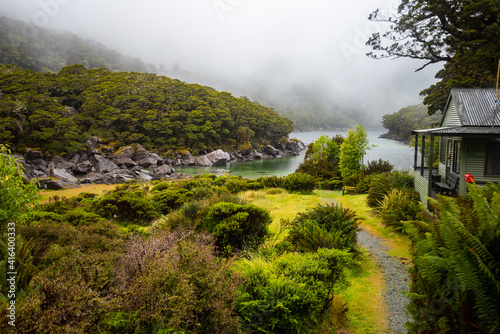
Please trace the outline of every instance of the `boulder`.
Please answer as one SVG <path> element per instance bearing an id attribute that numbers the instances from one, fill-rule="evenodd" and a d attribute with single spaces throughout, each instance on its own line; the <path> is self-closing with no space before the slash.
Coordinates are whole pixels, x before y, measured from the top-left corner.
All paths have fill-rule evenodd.
<path id="1" fill-rule="evenodd" d="M 195 165 L 198 166 L 223 166 L 227 164 L 231 159 L 230 154 L 220 149 L 217 150 L 212 152 L 206 155 L 201 156 L 195 159 Z"/>
<path id="2" fill-rule="evenodd" d="M 259 160 L 263 158 L 263 154 L 259 152 L 255 151 L 253 155 L 254 159 Z"/>
<path id="3" fill-rule="evenodd" d="M 89 160 L 92 164 L 96 171 L 100 173 L 110 172 L 119 169 L 119 167 L 113 162 L 98 154 L 95 154 L 95 155 L 89 158 Z"/>
<path id="4" fill-rule="evenodd" d="M 73 173 L 78 174 L 86 174 L 92 172 L 94 168 L 92 164 L 89 160 L 86 160 L 85 162 L 79 163 L 72 168 Z"/>
<path id="5" fill-rule="evenodd" d="M 78 177 L 80 184 L 110 184 L 110 178 L 108 174 L 104 174 L 95 172 L 91 172 L 80 177 Z"/>
<path id="6" fill-rule="evenodd" d="M 37 181 L 39 188 L 44 189 L 49 189 L 56 190 L 65 189 L 66 187 L 64 183 L 60 180 L 56 180 L 49 178 L 44 178 L 37 180 Z"/>
<path id="7" fill-rule="evenodd" d="M 176 165 L 181 166 L 191 166 L 195 165 L 195 159 L 191 152 L 189 151 L 184 151 L 186 152 L 178 153 L 177 156 Z"/>
<path id="8" fill-rule="evenodd" d="M 132 168 L 138 165 L 137 164 L 137 163 L 130 158 L 126 157 L 122 157 L 116 158 L 116 156 L 113 160 L 117 165 L 122 166 L 126 166 L 126 168 Z"/>
<path id="9" fill-rule="evenodd" d="M 128 170 L 127 170 L 119 169 L 121 170 L 116 170 L 109 174 L 109 183 L 116 184 L 120 183 L 124 183 L 128 181 L 137 179 L 136 175 Z"/>
<path id="10" fill-rule="evenodd" d="M 157 155 L 158 154 L 153 153 L 140 160 L 138 164 L 143 167 L 146 168 L 148 168 L 152 166 L 153 165 L 158 165 L 158 161 L 162 159 Z"/>
<path id="11" fill-rule="evenodd" d="M 29 160 L 31 161 L 26 160 L 28 163 L 32 165 L 36 168 L 44 168 L 44 169 L 48 167 L 49 165 L 50 164 L 46 161 L 42 159 L 37 159 L 33 160 Z"/>
<path id="12" fill-rule="evenodd" d="M 145 149 L 139 144 L 138 143 L 134 153 L 133 158 L 134 161 L 138 162 L 147 157 L 151 155 L 151 153 Z"/>
<path id="13" fill-rule="evenodd" d="M 27 162 L 32 162 L 30 161 L 41 159 L 39 160 L 44 160 L 45 158 L 44 154 L 40 151 L 36 151 L 31 149 L 27 149 L 26 154 L 25 152 L 24 157 Z"/>
<path id="14" fill-rule="evenodd" d="M 286 149 L 291 151 L 292 153 L 296 155 L 298 154 L 306 148 L 304 143 L 302 141 L 298 140 L 290 139 L 286 144 Z"/>
<path id="15" fill-rule="evenodd" d="M 64 161 L 61 162 L 56 164 L 56 168 L 58 169 L 62 169 L 67 170 L 71 169 L 76 166 L 75 165 L 74 163 L 67 161 L 62 160 Z"/>
<path id="16" fill-rule="evenodd" d="M 103 141 L 99 138 L 95 136 L 92 137 L 92 138 L 87 141 L 86 146 L 87 150 L 87 154 L 90 156 L 95 154 L 99 154 L 98 148 L 102 145 Z"/>
<path id="17" fill-rule="evenodd" d="M 121 147 L 114 155 L 114 157 L 115 159 L 126 158 L 132 159 L 134 156 L 134 151 L 132 147 L 133 146 L 124 146 L 126 147 Z"/>
<path id="18" fill-rule="evenodd" d="M 75 154 L 69 161 L 76 165 L 79 161 L 79 159 L 82 157 L 78 154 Z"/>
<path id="19" fill-rule="evenodd" d="M 50 169 L 49 172 L 49 176 L 57 179 L 65 183 L 78 183 L 78 179 L 71 174 L 66 171 L 67 170 L 61 169 Z"/>
<path id="20" fill-rule="evenodd" d="M 86 161 L 88 161 L 89 158 L 87 154 L 83 153 L 85 154 L 82 154 L 78 161 L 78 163 L 82 163 Z"/>
<path id="21" fill-rule="evenodd" d="M 60 156 L 54 156 L 50 161 L 50 163 L 54 163 L 56 165 L 63 162 L 66 162 L 66 160 Z"/>
<path id="22" fill-rule="evenodd" d="M 270 145 L 268 145 L 262 149 L 263 153 L 270 156 L 275 157 L 278 155 L 278 151 L 272 146 Z"/>
<path id="23" fill-rule="evenodd" d="M 168 165 L 161 165 L 154 169 L 154 174 L 157 175 L 155 174 L 165 175 L 169 175 L 175 172 L 175 170 L 172 166 Z"/>
<path id="24" fill-rule="evenodd" d="M 108 146 L 103 146 L 98 149 L 98 150 L 101 155 L 108 159 L 112 159 L 113 157 L 113 148 L 112 148 Z"/>

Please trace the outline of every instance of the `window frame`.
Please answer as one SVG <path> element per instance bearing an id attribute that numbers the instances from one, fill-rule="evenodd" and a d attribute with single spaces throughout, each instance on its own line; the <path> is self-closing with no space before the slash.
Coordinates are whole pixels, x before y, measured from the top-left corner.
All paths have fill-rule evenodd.
<path id="1" fill-rule="evenodd" d="M 496 160 L 500 160 L 500 141 L 491 141 L 486 144 L 485 161 L 484 175 L 487 177 L 500 177 L 500 172 L 500 167 L 497 172 L 499 173 L 499 174 L 489 174 L 490 170 L 488 169 L 492 167 L 490 165 L 489 167 L 489 162 L 491 151 L 496 153 Z M 492 148 L 490 152 L 490 146 L 497 146 L 497 149 Z"/>

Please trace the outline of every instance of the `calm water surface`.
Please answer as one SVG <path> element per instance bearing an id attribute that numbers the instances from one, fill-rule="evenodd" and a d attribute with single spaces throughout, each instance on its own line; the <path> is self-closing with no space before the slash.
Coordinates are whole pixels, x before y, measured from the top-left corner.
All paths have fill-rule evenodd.
<path id="1" fill-rule="evenodd" d="M 232 163 L 224 167 L 188 167 L 176 168 L 176 172 L 183 172 L 191 175 L 202 174 L 214 169 L 221 168 L 229 170 L 232 175 L 240 175 L 246 178 L 254 179 L 263 176 L 268 176 L 273 175 L 284 176 L 294 172 L 304 159 L 305 151 L 303 151 L 300 156 L 259 160 L 255 160 L 250 162 Z M 378 138 L 385 131 L 368 131 L 368 139 L 370 143 L 377 146 L 368 151 L 365 162 L 381 159 L 389 161 L 396 169 L 407 170 L 413 163 L 413 151 L 408 145 L 393 140 Z M 348 132 L 324 131 L 318 131 L 316 132 L 291 133 L 289 137 L 301 140 L 306 146 L 323 135 L 334 136 L 339 133 L 345 138 Z"/>

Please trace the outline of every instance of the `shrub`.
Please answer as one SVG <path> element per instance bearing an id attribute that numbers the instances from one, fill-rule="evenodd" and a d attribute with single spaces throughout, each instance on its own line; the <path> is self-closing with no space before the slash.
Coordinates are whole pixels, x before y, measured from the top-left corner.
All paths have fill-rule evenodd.
<path id="1" fill-rule="evenodd" d="M 184 203 L 189 201 L 193 197 L 193 193 L 186 189 L 181 189 L 177 190 L 165 190 L 160 192 L 156 194 L 152 197 L 152 204 L 155 208 L 160 214 L 167 214 L 171 211 L 180 208 Z"/>
<path id="2" fill-rule="evenodd" d="M 171 233 L 163 233 L 146 239 L 139 237 L 132 238 L 127 247 L 127 252 L 120 261 L 116 273 L 115 285 L 117 297 L 115 301 L 116 307 L 107 314 L 103 326 L 106 332 L 113 331 L 118 333 L 152 332 L 179 333 L 239 333 L 239 322 L 234 310 L 240 284 L 239 275 L 234 274 L 231 268 L 231 262 L 214 257 L 214 247 L 208 234 L 195 234 L 188 230 L 178 230 Z"/>
<path id="3" fill-rule="evenodd" d="M 307 174 L 303 173 L 293 173 L 288 175 L 284 179 L 284 188 L 292 192 L 296 191 L 301 192 L 310 192 L 315 189 L 316 184 L 315 179 L 311 176 Z"/>
<path id="4" fill-rule="evenodd" d="M 394 189 L 396 189 L 404 191 L 416 199 L 418 199 L 418 195 L 414 189 L 413 177 L 406 172 L 396 170 L 391 173 L 382 173 L 384 174 L 373 175 L 370 184 L 370 188 L 368 192 L 367 201 L 368 205 L 373 208 L 377 208 L 383 199 L 385 195 L 389 194 Z"/>
<path id="5" fill-rule="evenodd" d="M 257 181 L 261 183 L 264 188 L 285 188 L 285 179 L 282 177 L 278 177 L 280 176 L 272 175 L 274 176 L 262 177 L 258 178 Z"/>
<path id="6" fill-rule="evenodd" d="M 319 249 L 317 253 L 299 254 L 290 253 L 269 261 L 260 257 L 256 257 L 239 261 L 236 266 L 243 276 L 245 282 L 242 288 L 242 293 L 237 302 L 237 312 L 241 319 L 244 331 L 248 333 L 315 333 L 322 316 L 328 309 L 332 302 L 333 294 L 337 289 L 348 284 L 343 271 L 348 267 L 354 265 L 351 255 L 347 252 L 333 249 Z"/>
<path id="7" fill-rule="evenodd" d="M 410 194 L 401 190 L 394 189 L 388 194 L 384 198 L 380 203 L 379 208 L 379 212 L 383 222 L 386 227 L 390 226 L 402 232 L 404 226 L 403 222 L 408 221 L 422 220 L 426 218 L 421 214 L 424 210 L 421 203 Z"/>
<path id="8" fill-rule="evenodd" d="M 238 193 L 238 192 L 247 190 L 247 180 L 246 180 L 241 177 L 234 177 L 234 176 L 226 179 L 224 186 L 232 193 Z"/>
<path id="9" fill-rule="evenodd" d="M 292 226 L 285 240 L 294 245 L 298 250 L 305 251 L 315 251 L 319 248 L 324 247 L 330 248 L 347 249 L 357 253 L 356 239 L 357 240 L 356 234 L 358 229 L 357 219 L 355 213 L 349 209 L 344 208 L 340 205 L 331 204 L 323 205 L 318 204 L 315 208 L 309 210 L 305 213 L 299 213 L 292 222 Z"/>
<path id="10" fill-rule="evenodd" d="M 500 266 L 500 236 L 498 232 L 500 227 L 500 184 L 489 184 L 482 188 L 472 183 L 466 199 L 441 196 L 433 204 L 437 209 L 437 216 L 422 229 L 418 224 L 410 224 L 407 229 L 414 243 L 413 252 L 413 265 L 410 269 L 411 279 L 410 294 L 411 302 L 408 308 L 413 319 L 408 328 L 413 332 L 419 331 L 423 328 L 429 333 L 498 333 L 500 329 L 500 280 L 499 276 Z"/>
<path id="11" fill-rule="evenodd" d="M 232 203 L 220 202 L 211 207 L 203 223 L 204 229 L 214 235 L 216 247 L 227 255 L 231 255 L 235 251 L 243 250 L 244 248 L 255 249 L 264 242 L 265 238 L 269 236 L 270 232 L 268 226 L 271 224 L 272 220 L 268 212 L 261 208 L 251 204 L 242 205 Z"/>
<path id="12" fill-rule="evenodd" d="M 370 161 L 367 166 L 365 166 L 363 170 L 364 174 L 369 175 L 374 174 L 387 173 L 392 171 L 393 169 L 393 165 L 392 165 L 387 161 L 380 159 L 376 161 Z"/>
<path id="13" fill-rule="evenodd" d="M 141 190 L 130 191 L 124 190 L 116 190 L 101 198 L 95 205 L 96 213 L 108 219 L 115 219 L 121 222 L 138 224 L 139 225 L 146 225 L 150 223 L 159 216 L 152 205 Z"/>

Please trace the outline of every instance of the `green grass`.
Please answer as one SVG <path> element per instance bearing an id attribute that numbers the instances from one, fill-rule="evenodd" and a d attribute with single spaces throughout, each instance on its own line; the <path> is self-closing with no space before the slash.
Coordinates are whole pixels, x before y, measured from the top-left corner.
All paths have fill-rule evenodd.
<path id="1" fill-rule="evenodd" d="M 358 217 L 362 219 L 360 225 L 370 233 L 380 238 L 389 250 L 389 255 L 401 258 L 409 259 L 411 242 L 406 236 L 385 227 L 375 213 L 366 203 L 366 195 L 350 195 L 342 196 L 340 191 L 315 190 L 313 194 L 308 195 L 296 194 L 290 194 L 285 191 L 278 193 L 271 191 L 261 190 L 244 192 L 240 195 L 251 203 L 266 208 L 271 214 L 274 219 L 270 229 L 276 233 L 279 229 L 279 223 L 281 219 L 293 219 L 297 213 L 302 212 L 321 203 L 337 202 L 355 211 Z M 336 319 L 336 309 L 340 309 L 334 306 L 331 316 L 324 323 L 318 333 L 329 333 L 336 329 L 341 333 L 350 333 L 363 334 L 388 332 L 388 313 L 383 296 L 385 290 L 384 275 L 374 259 L 367 251 L 363 251 L 362 270 L 349 273 L 351 285 L 340 293 L 335 303 L 340 305 L 347 303 L 348 310 L 345 323 L 342 319 Z M 332 324 L 336 324 L 337 329 L 332 328 Z M 286 235 L 282 234 L 280 239 Z"/>
<path id="2" fill-rule="evenodd" d="M 48 203 L 50 198 L 56 196 L 60 198 L 64 197 L 67 198 L 75 197 L 82 193 L 86 192 L 89 193 L 102 194 L 107 191 L 114 189 L 114 188 L 119 185 L 94 184 L 90 185 L 86 185 L 75 188 L 56 190 L 40 190 L 41 200 L 42 204 Z"/>

